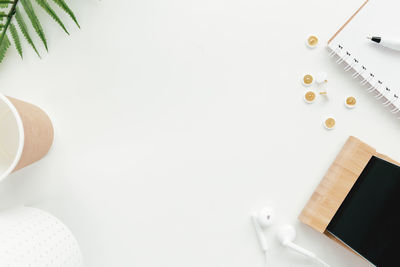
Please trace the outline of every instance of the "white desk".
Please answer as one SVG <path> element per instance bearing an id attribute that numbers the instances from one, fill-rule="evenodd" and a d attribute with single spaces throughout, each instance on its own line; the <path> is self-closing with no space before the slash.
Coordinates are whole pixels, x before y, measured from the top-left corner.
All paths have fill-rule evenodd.
<path id="1" fill-rule="evenodd" d="M 39 207 L 54 214 L 69 226 L 81 244 L 87 266 L 99 267 L 122 266 L 222 267 L 263 266 L 263 259 L 249 217 L 250 212 L 269 204 L 276 208 L 277 224 L 287 222 L 295 224 L 298 234 L 297 243 L 313 251 L 333 266 L 369 266 L 363 260 L 297 221 L 297 216 L 348 136 L 354 135 L 395 159 L 400 160 L 399 137 L 400 123 L 364 91 L 329 58 L 322 44 L 364 0 L 310 1 L 230 0 L 152 0 L 86 1 L 70 0 L 71 6 L 76 12 L 82 27 L 79 32 L 64 15 L 72 35 L 68 37 L 41 12 L 49 38 L 50 54 L 43 53 L 43 59 L 39 61 L 25 43 L 26 56 L 22 63 L 13 49 L 1 67 L 1 85 L 3 93 L 37 104 L 46 110 L 54 121 L 56 137 L 53 149 L 44 160 L 12 175 L 0 184 L 0 207 L 23 203 Z M 302 99 L 304 89 L 300 84 L 300 77 L 304 72 L 324 70 L 329 73 L 329 101 L 306 105 Z M 273 239 L 277 226 L 266 231 L 270 246 L 270 267 L 313 266 L 309 260 L 283 248 Z M 304 41 L 309 32 L 317 34 L 321 40 L 321 46 L 315 50 L 306 49 Z M 333 114 L 337 120 L 337 129 L 327 132 L 321 125 L 326 114 Z M 360 103 L 356 109 L 348 110 L 342 105 L 345 95 L 356 95 Z"/>

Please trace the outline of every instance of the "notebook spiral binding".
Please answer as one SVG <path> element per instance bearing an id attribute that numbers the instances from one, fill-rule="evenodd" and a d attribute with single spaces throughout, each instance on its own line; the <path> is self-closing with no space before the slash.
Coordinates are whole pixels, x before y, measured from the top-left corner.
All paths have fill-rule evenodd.
<path id="1" fill-rule="evenodd" d="M 394 92 L 380 80 L 376 78 L 374 73 L 368 71 L 367 67 L 364 66 L 356 57 L 352 57 L 351 53 L 345 49 L 343 45 L 339 44 L 333 47 L 327 46 L 331 53 L 329 54 L 331 58 L 337 58 L 336 63 L 340 65 L 343 63 L 345 64 L 344 68 L 345 72 L 353 71 L 352 78 L 360 80 L 360 85 L 363 86 L 367 85 L 366 90 L 368 93 L 375 94 L 374 96 L 376 100 L 380 101 L 383 105 L 389 109 L 391 113 L 396 114 L 400 112 L 400 108 L 397 107 L 400 103 L 396 103 L 399 101 L 399 95 Z M 400 119 L 400 114 L 398 114 L 396 119 Z"/>

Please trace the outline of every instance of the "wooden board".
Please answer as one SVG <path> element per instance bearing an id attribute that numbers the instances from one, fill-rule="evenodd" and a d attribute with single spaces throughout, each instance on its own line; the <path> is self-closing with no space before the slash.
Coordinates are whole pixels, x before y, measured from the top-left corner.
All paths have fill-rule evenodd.
<path id="1" fill-rule="evenodd" d="M 357 139 L 357 138 L 350 136 L 347 141 L 322 180 L 312 195 L 307 204 L 299 216 L 299 220 L 315 229 L 321 233 L 324 233 L 326 228 L 340 206 L 372 156 L 376 154 L 375 149 Z"/>

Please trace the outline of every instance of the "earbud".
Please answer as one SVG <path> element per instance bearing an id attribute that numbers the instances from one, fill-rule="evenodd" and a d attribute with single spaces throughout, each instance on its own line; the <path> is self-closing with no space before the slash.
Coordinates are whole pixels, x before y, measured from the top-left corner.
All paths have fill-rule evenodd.
<path id="1" fill-rule="evenodd" d="M 274 220 L 274 211 L 268 207 L 261 210 L 260 212 L 251 214 L 251 217 L 261 248 L 265 256 L 266 261 L 265 262 L 267 265 L 267 254 L 268 248 L 266 238 L 262 229 L 272 225 Z M 285 224 L 280 227 L 278 231 L 277 237 L 279 241 L 282 245 L 291 249 L 318 262 L 324 266 L 328 267 L 330 266 L 320 259 L 313 253 L 293 243 L 296 237 L 296 232 L 294 227 L 288 224 Z"/>
<path id="2" fill-rule="evenodd" d="M 296 233 L 295 228 L 291 225 L 285 224 L 287 225 L 283 225 L 279 228 L 277 237 L 279 241 L 282 245 L 291 249 L 322 264 L 323 265 L 328 267 L 330 266 L 316 256 L 316 254 L 309 251 L 293 243 L 295 239 L 296 235 Z"/>
<path id="3" fill-rule="evenodd" d="M 263 232 L 263 228 L 265 228 L 269 226 L 273 223 L 273 212 L 271 208 L 265 208 L 258 213 L 255 213 L 251 215 L 252 219 L 255 230 L 262 250 L 265 252 L 269 249 L 268 248 L 267 243 Z"/>
<path id="4" fill-rule="evenodd" d="M 268 249 L 267 243 L 264 235 L 263 232 L 262 228 L 258 221 L 257 216 L 258 215 L 253 214 L 252 217 L 253 224 L 256 232 L 259 243 L 263 252 L 266 252 Z"/>
<path id="5" fill-rule="evenodd" d="M 257 220 L 262 227 L 267 227 L 273 224 L 274 217 L 274 213 L 272 209 L 268 207 L 266 207 L 259 212 L 257 216 Z"/>
<path id="6" fill-rule="evenodd" d="M 295 240 L 296 234 L 295 228 L 291 225 L 286 224 L 286 225 L 281 226 L 278 231 L 278 236 L 277 234 L 278 239 L 282 245 L 292 249 L 298 252 L 299 253 L 311 258 L 316 258 L 315 254 L 305 249 L 304 249 L 297 245 L 292 242 Z"/>
<path id="7" fill-rule="evenodd" d="M 271 225 L 272 225 L 274 217 L 272 209 L 267 207 L 267 208 L 262 209 L 260 212 L 252 214 L 251 218 L 259 241 L 259 243 L 263 252 L 265 256 L 265 264 L 267 264 L 267 253 L 268 249 L 267 242 L 264 235 L 263 230 L 263 228 L 265 228 Z"/>

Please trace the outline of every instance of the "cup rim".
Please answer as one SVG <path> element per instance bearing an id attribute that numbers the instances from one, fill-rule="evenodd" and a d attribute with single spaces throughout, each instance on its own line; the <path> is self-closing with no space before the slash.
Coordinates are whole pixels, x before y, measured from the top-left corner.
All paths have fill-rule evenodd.
<path id="1" fill-rule="evenodd" d="M 22 120 L 16 108 L 6 96 L 0 93 L 0 100 L 4 102 L 8 107 L 13 115 L 16 121 L 19 133 L 19 136 L 17 152 L 12 163 L 6 171 L 1 174 L 0 175 L 0 182 L 4 179 L 15 169 L 21 158 L 23 150 L 25 138 L 24 137 L 24 129 Z"/>

